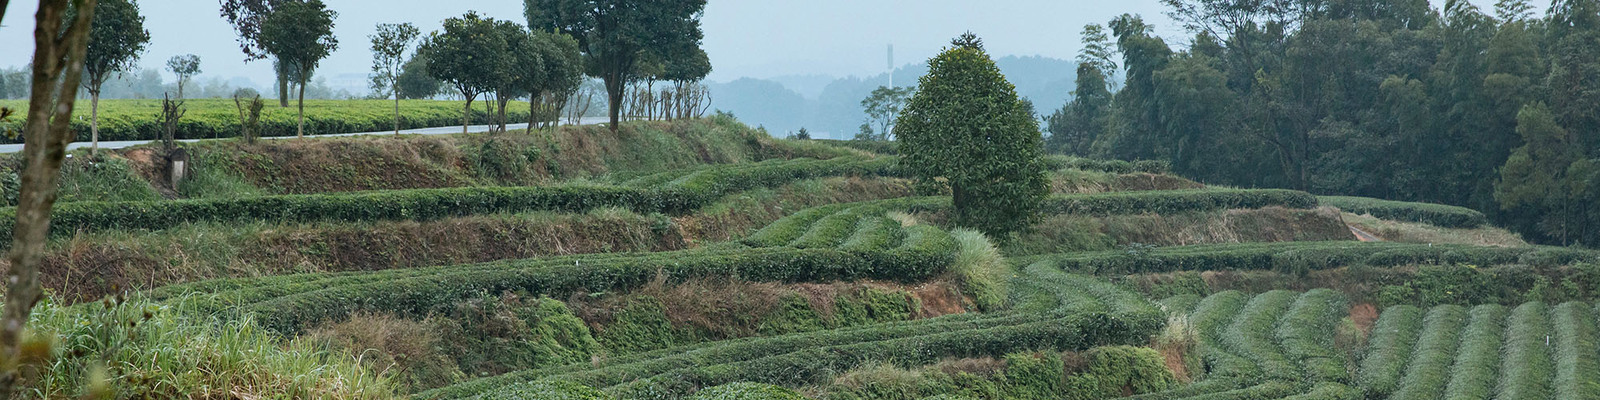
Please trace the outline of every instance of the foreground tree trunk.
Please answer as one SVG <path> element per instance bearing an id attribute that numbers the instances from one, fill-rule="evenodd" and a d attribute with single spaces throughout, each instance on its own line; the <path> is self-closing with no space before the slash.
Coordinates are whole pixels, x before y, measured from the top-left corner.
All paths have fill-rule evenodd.
<path id="1" fill-rule="evenodd" d="M 91 146 L 90 150 L 91 158 L 97 157 L 98 151 L 98 104 L 100 97 L 99 83 L 90 84 L 96 88 L 91 91 Z"/>
<path id="2" fill-rule="evenodd" d="M 54 85 L 55 82 L 80 82 L 88 34 L 97 0 L 78 0 L 78 16 L 65 27 L 64 15 L 70 0 L 41 0 L 36 14 L 35 51 L 33 56 L 31 94 L 24 129 L 25 140 L 23 152 L 25 163 L 22 173 L 6 282 L 7 286 L 0 326 L 0 360 L 7 360 L 0 364 L 0 399 L 10 399 L 16 391 L 19 371 L 20 342 L 33 307 L 41 298 L 37 271 L 45 253 L 44 245 L 48 237 L 51 209 L 55 201 L 62 162 L 68 145 L 73 139 L 70 122 L 79 84 Z M 0 13 L 4 12 L 6 1 L 0 0 Z"/>
<path id="3" fill-rule="evenodd" d="M 278 83 L 280 107 L 285 108 L 289 106 L 288 102 L 289 90 L 289 83 L 287 77 L 282 74 L 278 78 Z"/>
<path id="4" fill-rule="evenodd" d="M 304 138 L 304 106 L 305 84 L 302 80 L 298 87 L 298 98 L 297 102 L 298 114 L 298 119 L 297 138 Z M 302 76 L 304 76 L 309 73 L 303 73 Z"/>
<path id="5" fill-rule="evenodd" d="M 462 95 L 465 99 L 465 104 L 463 114 L 463 129 L 462 133 L 465 134 L 469 133 L 471 106 L 475 96 Z"/>
<path id="6" fill-rule="evenodd" d="M 400 135 L 400 119 L 401 115 L 400 110 L 400 98 L 398 92 L 398 83 L 393 87 L 395 99 L 394 108 L 395 114 L 394 125 L 395 135 L 398 136 Z"/>
<path id="7" fill-rule="evenodd" d="M 608 98 L 609 109 L 610 129 L 613 133 L 618 132 L 619 126 L 621 109 L 624 98 L 625 90 L 625 82 L 619 77 L 611 77 L 604 81 Z"/>

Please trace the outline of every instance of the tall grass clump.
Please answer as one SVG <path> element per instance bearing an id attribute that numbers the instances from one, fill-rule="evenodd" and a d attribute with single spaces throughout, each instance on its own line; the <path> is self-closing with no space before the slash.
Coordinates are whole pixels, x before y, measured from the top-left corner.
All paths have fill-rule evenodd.
<path id="1" fill-rule="evenodd" d="M 1552 338 L 1549 308 L 1544 302 L 1529 302 L 1515 308 L 1508 319 L 1500 378 L 1495 399 L 1511 400 L 1530 399 L 1553 399 L 1552 380 L 1557 373 L 1549 345 Z M 1590 354 L 1581 356 L 1594 357 Z"/>
<path id="2" fill-rule="evenodd" d="M 957 244 L 956 256 L 951 267 L 965 295 L 970 296 L 980 309 L 985 311 L 996 310 L 1004 306 L 1008 288 L 1007 283 L 1011 275 L 1011 269 L 994 244 L 980 232 L 966 229 L 958 229 L 950 232 Z"/>
<path id="3" fill-rule="evenodd" d="M 24 383 L 29 398 L 76 398 L 85 387 L 101 386 L 108 389 L 110 398 L 274 398 L 379 399 L 395 396 L 388 378 L 363 368 L 353 355 L 321 349 L 307 341 L 283 341 L 248 317 L 223 319 L 192 316 L 182 301 L 164 304 L 141 300 L 121 301 L 109 298 L 99 303 L 88 303 L 72 308 L 46 302 L 37 307 L 30 326 L 39 334 L 54 339 L 52 358 Z M 101 370 L 110 382 L 93 382 L 94 370 Z"/>

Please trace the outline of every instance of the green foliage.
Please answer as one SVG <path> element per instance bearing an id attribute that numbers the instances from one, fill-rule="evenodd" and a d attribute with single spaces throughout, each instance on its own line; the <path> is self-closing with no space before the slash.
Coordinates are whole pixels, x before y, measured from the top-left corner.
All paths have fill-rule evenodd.
<path id="1" fill-rule="evenodd" d="M 174 398 L 187 396 L 289 398 L 381 398 L 395 395 L 390 381 L 361 366 L 352 354 L 324 351 L 305 341 L 285 341 L 248 317 L 228 319 L 194 315 L 186 298 L 164 304 L 137 298 L 126 301 L 110 298 L 72 307 L 45 301 L 35 308 L 29 330 L 50 339 L 42 350 L 50 353 L 48 362 L 35 374 L 29 374 L 23 383 L 37 398 L 77 398 L 85 387 L 91 386 L 95 367 L 104 367 L 105 376 L 117 379 L 106 383 L 111 398 Z"/>
<path id="2" fill-rule="evenodd" d="M 1201 189 L 1192 190 L 1116 192 L 1089 194 L 1053 195 L 1044 199 L 1038 208 L 1041 214 L 1055 214 L 1113 215 L 1146 213 L 1167 214 L 1195 211 L 1206 211 L 1232 209 L 1250 209 L 1277 206 L 1292 208 L 1311 208 L 1316 206 L 1316 198 L 1304 192 L 1281 190 L 1224 189 Z"/>
<path id="3" fill-rule="evenodd" d="M 956 225 L 979 229 L 992 237 L 1003 238 L 1030 225 L 1040 200 L 1049 192 L 1040 155 L 1042 142 L 1034 116 L 981 46 L 954 45 L 929 61 L 929 73 L 919 80 L 919 90 L 902 112 L 895 128 L 895 135 L 900 141 L 901 162 L 907 173 L 927 185 L 948 186 L 952 193 Z"/>
<path id="4" fill-rule="evenodd" d="M 880 142 L 886 142 L 892 139 L 891 134 L 894 125 L 901 111 L 915 91 L 914 87 L 897 87 L 893 88 L 881 86 L 872 91 L 860 104 L 868 118 L 868 124 L 876 124 L 876 135 L 869 130 L 863 132 L 867 137 L 859 135 L 855 141 Z"/>
<path id="5" fill-rule="evenodd" d="M 1303 377 L 1305 371 L 1298 366 L 1275 340 L 1275 329 L 1277 320 L 1288 311 L 1299 296 L 1292 292 L 1284 291 L 1272 291 L 1255 296 L 1246 303 L 1234 320 L 1222 333 L 1220 345 L 1228 351 L 1238 355 L 1254 364 L 1254 370 L 1259 372 L 1258 377 L 1266 380 L 1297 381 Z"/>
<path id="6" fill-rule="evenodd" d="M 1474 307 L 1469 314 L 1469 320 L 1464 330 L 1460 334 L 1460 344 L 1453 363 L 1450 368 L 1449 382 L 1444 391 L 1445 398 L 1475 398 L 1486 399 L 1492 396 L 1498 374 L 1501 355 L 1500 351 L 1508 312 L 1504 306 L 1496 305 L 1483 305 Z M 1417 379 L 1425 380 L 1429 378 L 1425 376 Z"/>
<path id="7" fill-rule="evenodd" d="M 1555 360 L 1554 398 L 1559 399 L 1588 400 L 1600 399 L 1600 364 L 1593 355 L 1600 354 L 1600 329 L 1596 325 L 1596 318 L 1591 312 L 1589 305 L 1581 302 L 1568 302 L 1555 307 L 1552 311 L 1551 321 L 1555 332 L 1554 339 L 1551 343 Z"/>
<path id="8" fill-rule="evenodd" d="M 1045 255 L 1025 258 L 1029 260 L 1047 260 L 1066 270 L 1079 272 L 1105 274 L 1157 273 L 1183 271 L 1268 270 L 1297 274 L 1302 271 L 1322 270 L 1355 265 L 1386 267 L 1425 264 L 1464 264 L 1486 266 L 1527 263 L 1533 261 L 1556 263 L 1546 265 L 1566 265 L 1600 257 L 1600 253 L 1587 250 L 1553 247 L 1534 247 L 1514 248 L 1450 245 L 1405 244 L 1389 242 L 1280 242 L 1276 243 L 1246 243 L 1165 247 L 1146 250 L 1136 249 Z M 1470 293 L 1447 293 L 1439 291 L 1439 296 L 1474 295 Z M 1440 284 L 1456 285 L 1447 280 Z"/>
<path id="9" fill-rule="evenodd" d="M 128 230 L 161 230 L 187 223 L 206 221 L 250 221 L 259 220 L 289 222 L 331 221 L 428 220 L 458 216 L 527 211 L 580 211 L 603 207 L 622 207 L 639 212 L 684 213 L 711 204 L 727 194 L 752 188 L 770 186 L 812 177 L 870 173 L 887 168 L 884 160 L 837 159 L 743 165 L 721 165 L 701 169 L 692 174 L 652 188 L 638 188 L 580 183 L 537 187 L 482 187 L 358 192 L 341 194 L 285 195 L 238 198 L 124 202 L 83 202 L 58 204 L 52 214 L 57 234 L 115 229 Z M 9 215 L 14 209 L 0 209 L 0 215 Z M 0 228 L 12 222 L 3 220 Z"/>
<path id="10" fill-rule="evenodd" d="M 1313 382 L 1332 382 L 1345 383 L 1349 382 L 1345 352 L 1336 346 L 1334 337 L 1340 322 L 1349 312 L 1348 302 L 1342 294 L 1328 289 L 1315 289 L 1300 296 L 1280 319 L 1276 332 L 1277 339 L 1284 349 L 1287 356 L 1299 364 L 1307 380 Z"/>
<path id="11" fill-rule="evenodd" d="M 537 381 L 508 386 L 503 390 L 481 396 L 477 400 L 512 400 L 529 399 L 552 400 L 600 400 L 608 398 L 605 394 L 595 389 L 572 382 L 562 381 Z"/>
<path id="12" fill-rule="evenodd" d="M 1367 198 L 1334 196 L 1319 196 L 1318 200 L 1321 205 L 1339 208 L 1343 211 L 1355 214 L 1367 214 L 1382 219 L 1425 223 L 1446 228 L 1475 228 L 1484 224 L 1487 218 L 1480 212 L 1462 207 L 1423 203 L 1401 202 Z"/>
<path id="13" fill-rule="evenodd" d="M 778 386 L 754 383 L 746 383 L 740 382 L 721 385 L 707 388 L 696 392 L 689 400 L 802 400 L 806 398 L 799 393 L 792 390 Z"/>
<path id="14" fill-rule="evenodd" d="M 675 381 L 683 384 L 658 380 L 651 383 L 661 388 L 711 386 L 740 381 L 787 385 L 817 384 L 832 377 L 836 371 L 846 371 L 874 361 L 891 360 L 906 365 L 925 365 L 950 357 L 995 356 L 1034 349 L 1051 348 L 1078 351 L 1102 345 L 1143 344 L 1166 322 L 1163 314 L 1141 296 L 1090 277 L 1071 275 L 1048 269 L 1032 269 L 1032 274 L 1018 280 L 1021 286 L 1014 291 L 1018 297 L 1039 297 L 1044 300 L 1024 302 L 1054 304 L 1042 313 L 968 313 L 913 321 L 696 345 L 604 359 L 597 363 L 517 372 L 418 394 L 424 399 L 468 397 L 534 377 L 571 380 L 601 388 L 613 387 L 647 377 Z"/>
<path id="15" fill-rule="evenodd" d="M 441 352 L 450 356 L 461 370 L 469 374 L 513 369 L 567 364 L 588 361 L 591 356 L 602 353 L 603 349 L 584 321 L 574 316 L 564 303 L 548 298 L 538 298 L 520 301 L 510 296 L 499 298 L 491 297 L 470 299 L 457 304 L 443 306 L 432 318 L 442 339 L 437 345 Z"/>
<path id="16" fill-rule="evenodd" d="M 380 23 L 375 27 L 376 32 L 369 36 L 373 58 L 372 72 L 370 84 L 376 97 L 386 98 L 394 94 L 397 102 L 404 97 L 398 95 L 399 79 L 407 63 L 406 56 L 412 45 L 421 34 L 420 30 L 412 23 Z M 397 127 L 399 115 L 395 118 Z"/>
<path id="17" fill-rule="evenodd" d="M 1154 349 L 1129 346 L 1098 347 L 1085 352 L 1086 364 L 1082 369 L 1068 375 L 1061 385 L 1064 391 L 1040 398 L 1054 398 L 1078 400 L 1093 400 L 1114 398 L 1129 394 L 1155 393 L 1176 385 L 1176 380 L 1166 366 L 1163 356 Z"/>
<path id="18" fill-rule="evenodd" d="M 1362 359 L 1355 381 L 1358 387 L 1370 397 L 1384 397 L 1394 392 L 1399 386 L 1408 361 L 1423 326 L 1423 312 L 1414 306 L 1395 306 L 1384 310 L 1373 327 L 1366 354 Z"/>
<path id="19" fill-rule="evenodd" d="M 1511 313 L 1506 325 L 1505 343 L 1502 351 L 1503 357 L 1496 394 L 1496 399 L 1545 399 L 1554 398 L 1555 392 L 1552 386 L 1552 378 L 1558 375 L 1553 357 L 1553 348 L 1547 344 L 1552 338 L 1550 307 L 1541 302 L 1530 302 L 1517 307 Z"/>
<path id="20" fill-rule="evenodd" d="M 386 131 L 392 129 L 394 103 L 384 100 L 307 100 L 306 105 L 306 128 L 311 131 L 329 133 Z M 156 117 L 160 109 L 160 100 L 102 99 L 100 113 L 100 134 L 103 141 L 146 141 L 160 139 L 160 124 Z M 232 99 L 189 99 L 184 101 L 188 111 L 177 129 L 176 139 L 196 139 L 241 137 L 238 111 Z M 454 101 L 409 100 L 401 102 L 403 129 L 447 126 L 461 123 L 460 103 Z M 261 114 L 261 137 L 295 136 L 296 131 L 296 110 L 276 107 L 266 107 Z M 89 140 L 88 108 L 77 108 L 71 125 L 79 140 Z M 15 100 L 0 100 L 1 105 L 24 112 L 28 104 Z M 487 123 L 490 117 L 481 110 L 474 110 L 473 123 Z M 0 122 L 0 131 L 6 128 L 21 129 L 21 120 L 13 122 Z M 513 111 L 511 118 L 526 118 L 524 111 Z M 20 143 L 20 138 L 0 138 L 4 143 Z"/>
<path id="21" fill-rule="evenodd" d="M 639 3 L 619 0 L 524 0 L 525 15 L 529 29 L 560 32 L 576 39 L 585 59 L 585 73 L 603 80 L 608 94 L 612 130 L 617 131 L 625 85 L 651 76 L 643 71 L 648 67 L 659 67 L 663 71 L 695 70 L 682 65 L 697 63 L 705 54 L 699 47 L 703 35 L 699 20 L 705 6 L 705 0 Z M 701 79 L 705 74 L 690 74 L 666 79 L 689 81 Z M 709 64 L 700 70 L 709 74 Z"/>
<path id="22" fill-rule="evenodd" d="M 1457 349 L 1462 343 L 1462 331 L 1468 322 L 1468 312 L 1464 307 L 1453 305 L 1444 305 L 1431 308 L 1423 319 L 1421 331 L 1409 363 L 1397 388 L 1389 398 L 1397 400 L 1437 398 L 1439 394 L 1444 392 L 1451 376 L 1451 366 L 1456 360 Z"/>
<path id="23" fill-rule="evenodd" d="M 1007 398 L 1028 399 L 1041 399 L 1050 398 L 1063 392 L 1063 363 L 1059 355 L 1052 353 L 1013 353 L 1005 356 L 1006 369 L 1004 377 L 1003 396 Z"/>
<path id="24" fill-rule="evenodd" d="M 83 61 L 84 86 L 89 90 L 92 96 L 98 97 L 102 84 L 114 74 L 130 70 L 136 67 L 140 55 L 145 52 L 151 36 L 144 26 L 144 19 L 136 2 L 131 0 L 107 0 L 96 3 L 94 17 L 89 33 L 89 37 Z M 65 19 L 69 21 L 75 18 L 76 6 Z"/>
<path id="25" fill-rule="evenodd" d="M 1163 160 L 1140 160 L 1136 161 L 1114 160 L 1108 160 L 1056 155 L 1043 158 L 1047 169 L 1056 170 L 1068 169 L 1104 172 L 1120 174 L 1138 173 L 1161 174 L 1169 174 L 1171 169 L 1171 163 Z"/>
<path id="26" fill-rule="evenodd" d="M 614 320 L 598 333 L 598 339 L 609 349 L 621 354 L 644 350 L 659 349 L 690 342 L 689 334 L 676 329 L 667 318 L 664 307 L 658 300 L 646 296 L 630 300 L 627 307 L 617 313 Z"/>
<path id="27" fill-rule="evenodd" d="M 156 201 L 162 199 L 161 195 L 149 184 L 142 180 L 126 159 L 118 157 L 108 157 L 98 160 L 87 157 L 75 158 L 63 163 L 58 195 L 58 201 L 65 202 L 92 201 Z M 9 192 L 4 196 L 8 199 L 16 197 L 16 192 Z M 7 171 L 20 174 L 21 170 Z"/>
<path id="28" fill-rule="evenodd" d="M 1003 307 L 1007 295 L 1009 279 L 1013 276 L 1013 270 L 990 240 L 977 231 L 960 229 L 950 232 L 957 244 L 957 253 L 950 269 L 956 276 L 964 294 L 971 297 L 980 310 L 995 311 Z"/>

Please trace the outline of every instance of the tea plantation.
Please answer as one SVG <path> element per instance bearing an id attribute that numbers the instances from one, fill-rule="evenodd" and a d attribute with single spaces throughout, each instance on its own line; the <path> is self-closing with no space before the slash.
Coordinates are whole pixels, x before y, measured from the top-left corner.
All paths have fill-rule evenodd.
<path id="1" fill-rule="evenodd" d="M 1445 206 L 1268 190 L 1209 187 L 1171 175 L 1164 163 L 1050 158 L 1052 187 L 1030 231 L 1000 239 L 955 226 L 950 194 L 914 187 L 895 155 L 870 152 L 878 147 L 777 139 L 730 121 L 648 124 L 627 135 L 691 149 L 671 158 L 607 140 L 579 143 L 565 131 L 488 137 L 314 139 L 255 145 L 186 144 L 198 159 L 226 160 L 195 166 L 206 190 L 178 190 L 153 176 L 140 148 L 111 151 L 102 162 L 119 168 L 84 169 L 67 182 L 118 182 L 114 185 L 81 185 L 55 209 L 55 229 L 44 267 L 54 294 L 40 328 L 94 339 L 61 356 L 61 370 L 92 364 L 116 351 L 119 372 L 160 365 L 165 349 L 197 346 L 157 322 L 170 320 L 214 328 L 184 334 L 259 355 L 197 362 L 281 371 L 338 371 L 337 376 L 299 373 L 294 397 L 464 399 L 1593 399 L 1600 394 L 1600 252 L 1580 248 L 1482 245 L 1471 241 L 1358 240 L 1343 218 L 1360 216 L 1405 223 L 1447 238 L 1498 232 L 1482 215 Z M 260 171 L 298 172 L 258 154 L 321 154 L 321 149 L 420 148 L 435 148 L 406 166 L 449 179 L 327 184 L 304 190 L 270 184 Z M 482 163 L 489 144 L 517 146 L 516 169 Z M 103 332 L 81 327 L 104 319 L 127 327 Z M 502 177 L 505 171 L 547 174 L 526 182 Z M 339 170 L 343 159 L 329 157 L 319 171 Z M 129 186 L 155 194 L 119 198 Z M 69 382 L 43 389 L 66 394 Z"/>

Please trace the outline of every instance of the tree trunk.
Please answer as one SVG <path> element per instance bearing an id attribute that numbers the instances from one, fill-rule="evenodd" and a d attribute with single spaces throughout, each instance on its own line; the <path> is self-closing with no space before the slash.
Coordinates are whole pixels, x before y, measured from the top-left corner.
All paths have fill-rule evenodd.
<path id="1" fill-rule="evenodd" d="M 90 91 L 91 97 L 91 158 L 97 157 L 98 147 L 98 105 L 100 93 L 98 84 L 91 84 L 96 87 Z"/>
<path id="2" fill-rule="evenodd" d="M 506 110 L 508 101 L 503 95 L 498 100 L 498 115 L 497 117 L 499 126 L 499 130 L 502 134 L 508 132 L 508 127 Z"/>
<path id="3" fill-rule="evenodd" d="M 463 114 L 463 134 L 467 134 L 469 132 L 470 120 L 471 106 L 474 96 L 470 96 L 463 92 L 463 96 L 465 100 L 465 104 Z"/>
<path id="4" fill-rule="evenodd" d="M 400 135 L 400 98 L 398 92 L 398 87 L 397 83 L 394 87 L 395 107 L 395 112 L 394 127 L 396 136 Z"/>
<path id="5" fill-rule="evenodd" d="M 528 129 L 528 133 L 532 133 L 536 126 L 539 126 L 541 130 L 543 127 L 535 124 L 540 118 L 539 114 L 536 112 L 539 108 L 539 96 L 530 95 L 530 112 Z"/>
<path id="6" fill-rule="evenodd" d="M 609 108 L 610 130 L 614 133 L 618 131 L 619 127 L 621 107 L 624 95 L 624 84 L 619 77 L 613 77 L 605 80 L 605 85 L 608 97 Z"/>
<path id="7" fill-rule="evenodd" d="M 278 83 L 280 107 L 285 108 L 289 106 L 288 100 L 289 92 L 289 83 L 287 77 L 282 74 L 278 78 Z"/>
<path id="8" fill-rule="evenodd" d="M 73 138 L 70 123 L 82 71 L 89 28 L 94 16 L 96 0 L 85 0 L 79 3 L 79 13 L 69 26 L 64 27 L 67 2 L 42 2 L 36 15 L 35 50 L 33 55 L 31 93 L 24 128 L 23 160 L 25 164 L 20 181 L 6 283 L 3 320 L 0 324 L 0 358 L 9 362 L 0 363 L 0 399 L 12 398 L 19 373 L 20 342 L 34 306 L 41 298 L 38 275 L 48 237 L 52 206 L 56 200 L 61 167 L 67 147 Z M 69 82 L 59 86 L 55 82 Z"/>
<path id="9" fill-rule="evenodd" d="M 303 81 L 299 83 L 298 92 L 298 99 L 297 103 L 298 113 L 298 125 L 297 138 L 304 138 L 304 104 L 305 82 Z M 303 73 L 302 76 L 307 75 Z"/>
<path id="10" fill-rule="evenodd" d="M 184 99 L 184 86 L 187 79 L 181 75 L 177 81 L 177 90 L 179 99 Z"/>

